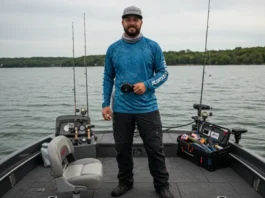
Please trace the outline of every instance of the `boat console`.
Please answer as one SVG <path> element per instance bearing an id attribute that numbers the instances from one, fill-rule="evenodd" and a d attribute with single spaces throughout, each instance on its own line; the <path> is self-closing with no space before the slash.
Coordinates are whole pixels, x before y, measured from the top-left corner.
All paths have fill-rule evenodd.
<path id="1" fill-rule="evenodd" d="M 81 114 L 82 115 L 68 115 L 58 116 L 56 119 L 56 127 L 55 136 L 59 136 L 62 135 L 68 138 L 71 142 L 75 149 L 75 154 L 78 159 L 86 157 L 96 157 L 96 143 L 97 139 L 96 135 L 92 132 L 92 128 L 96 127 L 95 126 L 90 124 L 90 118 L 86 116 Z"/>

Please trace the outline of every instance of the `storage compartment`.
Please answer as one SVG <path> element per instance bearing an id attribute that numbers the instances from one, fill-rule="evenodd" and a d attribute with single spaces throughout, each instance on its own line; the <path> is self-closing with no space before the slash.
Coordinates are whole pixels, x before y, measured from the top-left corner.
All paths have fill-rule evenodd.
<path id="1" fill-rule="evenodd" d="M 178 145 L 178 149 L 177 154 L 184 158 L 190 159 L 210 171 L 212 171 L 218 168 L 227 166 L 230 164 L 229 155 L 228 155 L 230 148 L 229 144 L 228 144 L 231 132 L 229 129 L 216 125 L 212 124 L 208 122 L 203 122 L 198 126 L 199 132 L 184 134 L 180 135 L 177 139 Z"/>

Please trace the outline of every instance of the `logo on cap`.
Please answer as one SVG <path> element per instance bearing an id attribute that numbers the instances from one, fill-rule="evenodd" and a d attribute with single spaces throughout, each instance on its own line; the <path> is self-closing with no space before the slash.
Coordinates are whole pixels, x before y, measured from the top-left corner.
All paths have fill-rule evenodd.
<path id="1" fill-rule="evenodd" d="M 128 8 L 125 12 L 125 13 L 128 12 L 126 13 L 135 12 L 139 12 L 137 13 L 141 14 L 139 9 L 133 8 Z"/>

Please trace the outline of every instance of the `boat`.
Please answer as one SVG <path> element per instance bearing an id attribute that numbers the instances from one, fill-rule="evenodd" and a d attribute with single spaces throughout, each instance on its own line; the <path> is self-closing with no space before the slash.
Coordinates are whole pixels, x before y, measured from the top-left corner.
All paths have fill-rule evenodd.
<path id="1" fill-rule="evenodd" d="M 43 138 L 11 154 L 0 160 L 0 197 L 7 198 L 64 198 L 77 197 L 106 198 L 111 197 L 111 190 L 118 185 L 117 175 L 118 171 L 118 166 L 116 160 L 116 153 L 112 130 L 97 130 L 97 126 L 92 125 L 92 119 L 88 115 L 88 103 L 86 108 L 77 109 L 76 104 L 75 87 L 74 94 L 75 108 L 74 115 L 61 115 L 56 118 L 54 134 Z M 170 190 L 173 194 L 175 198 L 248 198 L 260 198 L 265 197 L 265 159 L 240 144 L 241 135 L 247 131 L 237 128 L 231 129 L 235 141 L 229 140 L 229 149 L 227 166 L 211 171 L 207 170 L 191 160 L 185 159 L 179 156 L 179 147 L 177 139 L 180 135 L 184 134 L 198 132 L 198 128 L 195 123 L 190 130 L 179 130 L 177 126 L 164 129 L 163 138 L 164 152 L 166 159 L 166 165 L 169 175 Z M 134 188 L 122 196 L 125 198 L 136 197 L 140 198 L 153 197 L 158 197 L 153 186 L 153 180 L 148 167 L 148 158 L 142 140 L 136 130 L 134 138 L 132 153 L 134 161 Z M 198 112 L 198 116 L 192 117 L 195 121 L 206 120 L 208 116 L 200 111 L 210 108 L 206 105 L 201 103 L 193 106 Z M 86 175 L 91 175 L 91 179 L 86 177 L 85 185 L 81 185 L 69 180 L 74 175 L 79 182 L 83 169 Z M 73 165 L 82 165 L 82 169 L 77 175 L 73 170 L 69 171 Z M 61 167 L 58 172 L 57 167 Z M 84 168 L 87 164 L 92 166 L 88 166 Z M 76 114 L 80 111 L 80 115 Z"/>
<path id="2" fill-rule="evenodd" d="M 82 115 L 63 115 L 56 118 L 56 130 L 54 134 L 43 138 L 9 155 L 0 161 L 0 197 L 7 198 L 28 198 L 32 197 L 45 198 L 73 197 L 72 192 L 58 192 L 56 183 L 50 166 L 45 167 L 45 161 L 41 150 L 46 142 L 48 144 L 56 137 L 64 136 L 73 144 L 74 150 L 75 159 L 92 158 L 98 159 L 102 163 L 103 171 L 103 178 L 101 187 L 94 190 L 81 191 L 81 197 L 111 197 L 110 192 L 118 184 L 117 173 L 118 169 L 115 156 L 116 155 L 112 130 L 96 130 L 96 125 L 91 132 L 91 141 L 87 143 L 87 134 L 84 129 L 87 124 L 87 117 Z M 178 147 L 177 137 L 181 134 L 195 131 L 191 130 L 180 130 L 173 129 L 165 131 L 163 135 L 164 150 L 166 158 L 166 165 L 170 176 L 169 180 L 171 192 L 177 197 L 189 198 L 198 197 L 210 198 L 217 197 L 221 198 L 230 197 L 258 198 L 265 197 L 265 159 L 239 144 L 239 139 L 241 134 L 234 134 L 236 142 L 230 141 L 230 148 L 229 157 L 231 161 L 230 166 L 218 169 L 214 171 L 209 171 L 193 162 L 182 158 L 177 155 Z M 156 193 L 153 187 L 152 178 L 149 172 L 148 165 L 148 161 L 143 143 L 140 137 L 135 134 L 133 147 L 134 167 L 134 188 L 121 197 L 157 197 Z M 76 119 L 79 129 L 78 140 L 76 141 L 76 134 L 70 130 L 75 122 Z"/>

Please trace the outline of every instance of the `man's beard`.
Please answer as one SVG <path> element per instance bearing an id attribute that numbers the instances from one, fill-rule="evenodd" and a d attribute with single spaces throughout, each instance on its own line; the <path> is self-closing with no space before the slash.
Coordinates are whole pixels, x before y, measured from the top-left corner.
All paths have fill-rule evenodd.
<path id="1" fill-rule="evenodd" d="M 141 27 L 138 29 L 138 28 L 133 26 L 130 26 L 127 28 L 124 27 L 124 30 L 127 35 L 131 37 L 135 37 L 136 36 L 140 33 Z M 132 27 L 136 30 L 132 32 L 131 32 L 128 30 Z"/>

